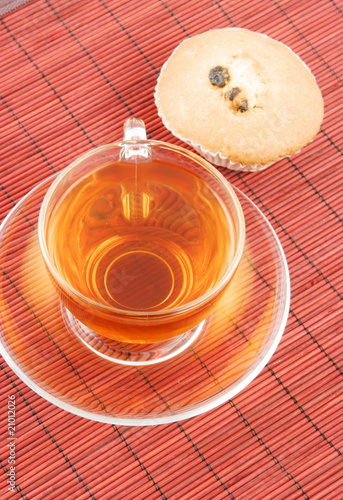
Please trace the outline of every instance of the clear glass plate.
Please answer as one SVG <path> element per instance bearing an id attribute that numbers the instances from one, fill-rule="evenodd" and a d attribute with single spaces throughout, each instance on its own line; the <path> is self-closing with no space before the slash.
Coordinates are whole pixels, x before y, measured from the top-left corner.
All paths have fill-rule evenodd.
<path id="1" fill-rule="evenodd" d="M 44 195 L 54 179 L 55 174 L 30 191 L 9 213 L 0 228 L 0 301 L 1 307 L 0 330 L 0 351 L 9 366 L 34 391 L 52 403 L 74 414 L 94 420 L 119 425 L 153 425 L 181 420 L 197 415 L 214 408 L 233 397 L 253 380 L 270 359 L 282 336 L 288 316 L 290 299 L 290 285 L 288 269 L 282 248 L 274 231 L 262 213 L 245 195 L 235 188 L 244 212 L 247 230 L 244 253 L 234 278 L 220 304 L 207 322 L 207 327 L 191 346 L 176 357 L 156 365 L 134 367 L 122 365 L 98 356 L 66 328 L 59 299 L 45 268 L 38 243 L 37 226 L 39 211 Z"/>

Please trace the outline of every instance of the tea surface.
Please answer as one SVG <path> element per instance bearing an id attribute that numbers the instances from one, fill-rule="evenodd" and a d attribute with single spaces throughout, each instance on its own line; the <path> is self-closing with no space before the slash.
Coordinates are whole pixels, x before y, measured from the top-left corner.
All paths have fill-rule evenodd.
<path id="1" fill-rule="evenodd" d="M 88 298 L 108 306 L 126 310 L 151 311 L 173 308 L 196 299 L 204 294 L 219 281 L 233 256 L 235 231 L 231 217 L 218 197 L 205 182 L 186 169 L 171 164 L 154 162 L 137 165 L 117 162 L 103 165 L 71 187 L 56 204 L 48 223 L 47 241 L 51 254 L 60 273 L 69 284 Z"/>

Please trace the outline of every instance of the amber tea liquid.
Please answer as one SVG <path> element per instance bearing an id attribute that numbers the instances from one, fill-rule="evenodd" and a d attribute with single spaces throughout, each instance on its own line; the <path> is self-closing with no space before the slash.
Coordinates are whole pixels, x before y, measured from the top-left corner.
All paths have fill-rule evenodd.
<path id="1" fill-rule="evenodd" d="M 68 189 L 54 207 L 47 225 L 47 242 L 50 253 L 59 272 L 70 285 L 88 298 L 106 306 L 127 311 L 151 312 L 171 309 L 190 302 L 202 296 L 219 281 L 233 257 L 235 232 L 231 216 L 217 195 L 203 180 L 184 168 L 162 162 L 153 161 L 141 164 L 119 162 L 107 164 L 97 168 Z M 88 317 L 88 325 L 101 332 L 110 337 L 117 338 L 113 324 L 106 325 L 104 317 L 94 326 Z M 135 335 L 133 341 L 155 341 L 154 332 L 148 329 L 147 338 L 138 340 Z M 131 341 L 130 328 L 125 328 L 125 336 L 122 331 L 118 338 Z"/>

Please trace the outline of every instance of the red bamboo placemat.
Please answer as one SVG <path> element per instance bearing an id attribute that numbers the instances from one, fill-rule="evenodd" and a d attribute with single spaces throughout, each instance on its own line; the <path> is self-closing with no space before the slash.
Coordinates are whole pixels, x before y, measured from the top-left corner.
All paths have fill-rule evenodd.
<path id="1" fill-rule="evenodd" d="M 1 498 L 8 499 L 224 499 L 343 499 L 343 431 L 342 420 L 343 368 L 342 261 L 343 183 L 342 82 L 343 3 L 335 0 L 301 2 L 266 0 L 237 2 L 220 0 L 209 1 L 149 0 L 145 1 L 91 0 L 84 1 L 36 0 L 0 19 L 0 98 L 1 106 L 0 139 L 0 219 L 35 185 L 91 148 L 122 137 L 122 122 L 132 114 L 143 119 L 152 138 L 180 144 L 163 126 L 155 108 L 153 96 L 157 76 L 163 63 L 181 39 L 211 28 L 238 26 L 262 32 L 290 46 L 309 66 L 316 77 L 325 99 L 325 118 L 318 136 L 300 153 L 257 174 L 241 174 L 221 169 L 227 179 L 248 195 L 267 217 L 279 236 L 287 257 L 292 283 L 291 309 L 285 333 L 275 354 L 259 376 L 243 391 L 227 403 L 203 415 L 177 423 L 150 427 L 124 427 L 93 422 L 68 413 L 47 402 L 27 387 L 1 359 L 0 368 L 1 420 Z M 9 453 L 7 429 L 7 402 L 9 394 L 16 399 L 16 492 L 8 491 Z"/>

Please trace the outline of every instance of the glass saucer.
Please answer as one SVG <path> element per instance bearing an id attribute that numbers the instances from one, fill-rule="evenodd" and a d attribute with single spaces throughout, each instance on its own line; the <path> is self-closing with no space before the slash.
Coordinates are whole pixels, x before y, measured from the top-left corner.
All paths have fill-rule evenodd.
<path id="1" fill-rule="evenodd" d="M 214 408 L 233 397 L 253 380 L 270 359 L 280 340 L 287 320 L 290 298 L 290 285 L 288 269 L 282 248 L 274 231 L 262 213 L 245 195 L 235 188 L 244 212 L 247 229 L 245 251 L 234 278 L 221 302 L 207 322 L 207 327 L 186 350 L 173 358 L 155 365 L 134 367 L 117 364 L 96 354 L 66 328 L 59 299 L 50 281 L 40 253 L 37 232 L 38 213 L 44 196 L 55 175 L 37 186 L 22 199 L 7 216 L 0 228 L 0 301 L 1 307 L 0 330 L 0 352 L 13 371 L 34 391 L 52 403 L 74 414 L 94 420 L 113 424 L 132 425 L 152 425 L 176 421 L 194 416 Z"/>

